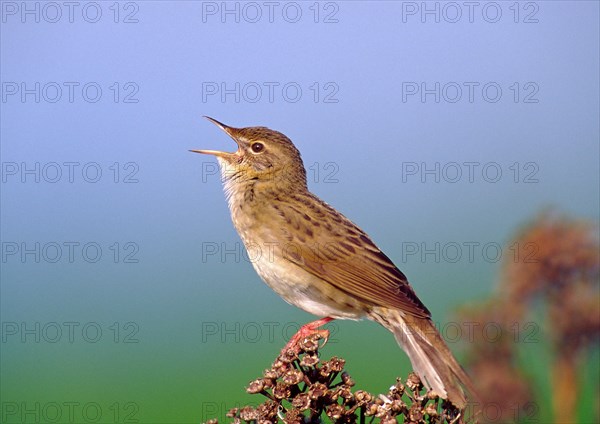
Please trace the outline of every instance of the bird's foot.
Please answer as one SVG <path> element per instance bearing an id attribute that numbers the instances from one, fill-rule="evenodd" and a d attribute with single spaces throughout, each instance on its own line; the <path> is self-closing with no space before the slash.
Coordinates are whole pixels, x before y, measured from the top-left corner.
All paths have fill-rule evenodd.
<path id="1" fill-rule="evenodd" d="M 298 331 L 288 342 L 281 352 L 281 356 L 287 355 L 290 350 L 292 350 L 297 354 L 300 350 L 299 342 L 309 336 L 317 334 L 324 339 L 323 346 L 324 346 L 328 339 L 330 334 L 329 330 L 325 329 L 320 329 L 318 328 L 334 320 L 334 318 L 328 317 L 304 324 Z"/>

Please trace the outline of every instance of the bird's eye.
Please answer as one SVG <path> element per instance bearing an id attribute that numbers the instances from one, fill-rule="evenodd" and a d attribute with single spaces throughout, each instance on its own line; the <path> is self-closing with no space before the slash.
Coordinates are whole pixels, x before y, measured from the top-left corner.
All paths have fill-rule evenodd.
<path id="1" fill-rule="evenodd" d="M 263 151 L 264 149 L 264 144 L 260 143 L 261 142 L 256 142 L 251 145 L 251 148 L 254 153 L 259 153 Z"/>

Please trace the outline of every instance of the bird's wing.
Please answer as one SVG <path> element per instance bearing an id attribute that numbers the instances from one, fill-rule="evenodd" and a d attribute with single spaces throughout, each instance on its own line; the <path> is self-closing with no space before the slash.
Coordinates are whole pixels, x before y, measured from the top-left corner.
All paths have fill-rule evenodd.
<path id="1" fill-rule="evenodd" d="M 298 197 L 307 208 L 295 208 L 292 203 L 279 202 L 274 206 L 278 215 L 284 220 L 286 225 L 281 226 L 282 236 L 289 241 L 288 248 L 285 255 L 286 259 L 348 294 L 360 298 L 370 305 L 397 308 L 404 312 L 419 317 L 429 317 L 431 314 L 416 295 L 405 276 L 382 251 L 378 248 L 362 230 L 326 203 L 314 196 L 309 199 Z M 289 232 L 286 228 L 295 229 Z"/>

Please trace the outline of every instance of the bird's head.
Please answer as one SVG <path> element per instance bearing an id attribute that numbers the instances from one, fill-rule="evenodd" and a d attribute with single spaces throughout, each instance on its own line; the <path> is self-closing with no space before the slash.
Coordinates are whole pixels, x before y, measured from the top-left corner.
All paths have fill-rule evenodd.
<path id="1" fill-rule="evenodd" d="M 212 118 L 206 117 L 230 136 L 236 143 L 238 147 L 235 152 L 229 152 L 213 150 L 191 150 L 191 152 L 214 155 L 219 163 L 223 180 L 227 183 L 241 183 L 251 181 L 260 182 L 272 182 L 282 187 L 306 187 L 306 172 L 299 152 L 290 139 L 283 134 L 265 127 L 256 127 L 236 128 L 227 126 Z"/>

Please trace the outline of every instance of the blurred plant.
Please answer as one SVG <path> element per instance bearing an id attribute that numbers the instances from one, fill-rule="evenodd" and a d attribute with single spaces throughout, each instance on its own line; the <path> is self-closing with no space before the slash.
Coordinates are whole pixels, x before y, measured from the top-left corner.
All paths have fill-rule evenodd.
<path id="1" fill-rule="evenodd" d="M 498 293 L 481 306 L 466 308 L 460 312 L 460 319 L 480 323 L 495 323 L 501 330 L 501 338 L 492 342 L 476 334 L 468 353 L 467 363 L 478 378 L 482 398 L 487 402 L 491 402 L 502 407 L 502 418 L 507 419 L 512 413 L 515 421 L 520 417 L 530 417 L 537 407 L 533 400 L 532 388 L 526 377 L 518 368 L 516 357 L 519 339 L 515 340 L 514 326 L 531 319 L 541 313 L 545 321 L 543 329 L 550 341 L 553 358 L 552 371 L 552 397 L 555 422 L 575 422 L 578 393 L 577 373 L 581 368 L 590 349 L 599 343 L 600 335 L 600 251 L 597 229 L 592 223 L 568 218 L 545 212 L 520 230 L 509 245 L 514 255 L 505 258 L 502 269 Z M 515 415 L 515 407 L 525 409 L 524 415 Z"/>
<path id="2" fill-rule="evenodd" d="M 262 394 L 267 400 L 256 407 L 248 406 L 232 409 L 226 414 L 235 423 L 276 423 L 280 421 L 287 423 L 319 423 L 323 422 L 346 423 L 397 423 L 399 418 L 402 422 L 419 424 L 432 423 L 449 423 L 456 424 L 465 422 L 463 412 L 457 409 L 450 403 L 441 399 L 433 392 L 426 392 L 418 376 L 412 372 L 403 384 L 399 378 L 386 395 L 375 396 L 363 390 L 351 391 L 356 382 L 344 371 L 345 360 L 335 357 L 323 362 L 319 357 L 319 334 L 314 334 L 301 341 L 299 354 L 291 350 L 285 355 L 279 356 L 269 369 L 265 370 L 263 377 L 250 382 L 246 390 L 249 394 Z M 206 424 L 216 424 L 218 420 L 211 420 Z"/>
<path id="3" fill-rule="evenodd" d="M 470 374 L 477 377 L 474 381 L 481 401 L 482 413 L 480 417 L 480 422 L 508 423 L 528 419 L 534 422 L 538 416 L 538 408 L 528 376 L 519 369 L 514 337 L 515 333 L 511 327 L 515 322 L 508 307 L 502 302 L 492 299 L 474 307 L 463 308 L 460 312 L 460 320 L 471 325 L 473 332 L 468 334 L 471 342 L 464 362 L 467 366 Z"/>

